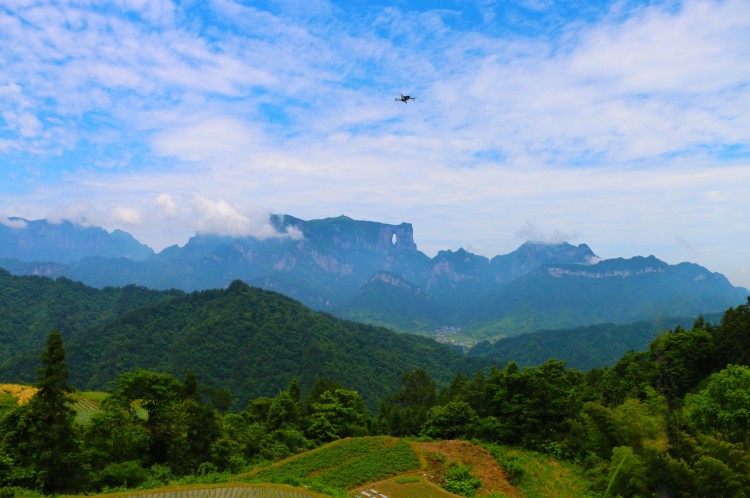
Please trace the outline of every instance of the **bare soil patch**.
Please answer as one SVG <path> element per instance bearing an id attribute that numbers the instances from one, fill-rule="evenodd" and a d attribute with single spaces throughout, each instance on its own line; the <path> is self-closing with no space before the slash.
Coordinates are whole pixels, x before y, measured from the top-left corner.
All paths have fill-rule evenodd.
<path id="1" fill-rule="evenodd" d="M 493 493 L 501 492 L 509 498 L 523 498 L 521 491 L 510 483 L 504 470 L 489 452 L 478 446 L 469 442 L 460 440 L 451 440 L 438 442 L 418 442 L 412 443 L 419 454 L 427 474 L 431 481 L 440 484 L 444 479 L 445 468 L 453 462 L 472 467 L 471 473 L 482 481 L 482 487 L 477 491 L 477 496 L 487 496 Z M 441 455 L 445 458 L 444 463 L 434 455 Z"/>

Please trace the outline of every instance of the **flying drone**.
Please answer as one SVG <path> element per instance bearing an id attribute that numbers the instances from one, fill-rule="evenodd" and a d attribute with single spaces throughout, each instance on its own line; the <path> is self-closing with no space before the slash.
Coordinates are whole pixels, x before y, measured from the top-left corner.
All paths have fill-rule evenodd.
<path id="1" fill-rule="evenodd" d="M 408 95 L 405 95 L 401 94 L 400 98 L 395 98 L 396 101 L 400 101 L 407 104 L 408 100 L 415 100 L 415 97 L 412 97 Z"/>

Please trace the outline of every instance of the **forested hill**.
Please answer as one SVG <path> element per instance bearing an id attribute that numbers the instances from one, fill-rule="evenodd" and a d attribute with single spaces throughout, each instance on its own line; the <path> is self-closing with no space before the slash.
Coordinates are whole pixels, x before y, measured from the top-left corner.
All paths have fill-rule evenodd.
<path id="1" fill-rule="evenodd" d="M 487 360 L 467 357 L 457 350 L 424 337 L 394 333 L 386 329 L 341 320 L 324 313 L 312 311 L 298 302 L 278 293 L 250 287 L 236 280 L 225 290 L 201 291 L 132 311 L 109 323 L 99 325 L 75 335 L 66 342 L 72 384 L 80 389 L 105 389 L 119 374 L 140 368 L 172 373 L 182 378 L 190 368 L 204 384 L 216 388 L 225 387 L 232 391 L 240 408 L 251 398 L 275 395 L 295 378 L 304 391 L 318 378 L 328 378 L 358 391 L 371 409 L 400 382 L 403 373 L 422 368 L 438 381 L 447 381 L 459 372 L 472 372 L 487 364 Z"/>
<path id="2" fill-rule="evenodd" d="M 129 310 L 184 294 L 182 291 L 156 291 L 132 285 L 119 288 L 110 287 L 102 289 L 95 289 L 65 278 L 55 280 L 41 277 L 15 276 L 0 268 L 0 380 L 32 382 L 36 379 L 36 367 L 41 350 L 51 330 L 58 330 L 67 341 L 83 330 L 94 325 L 115 319 Z"/>
<path id="3" fill-rule="evenodd" d="M 483 357 L 501 365 L 512 361 L 522 367 L 541 365 L 552 358 L 564 361 L 568 367 L 584 371 L 596 368 L 615 364 L 622 356 L 631 351 L 647 351 L 650 343 L 660 335 L 677 328 L 689 329 L 699 317 L 677 317 L 658 320 L 635 322 L 621 325 L 606 323 L 568 329 L 542 330 L 502 339 L 492 343 L 485 341 L 479 343 L 468 351 L 467 355 Z M 711 313 L 701 316 L 707 323 L 719 323 L 723 313 Z"/>

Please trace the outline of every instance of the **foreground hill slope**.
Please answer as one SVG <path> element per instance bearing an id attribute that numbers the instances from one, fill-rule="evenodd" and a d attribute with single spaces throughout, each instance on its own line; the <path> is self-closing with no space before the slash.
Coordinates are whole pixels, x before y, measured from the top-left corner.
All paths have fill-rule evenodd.
<path id="1" fill-rule="evenodd" d="M 472 372 L 488 363 L 484 360 L 467 358 L 457 350 L 423 337 L 395 333 L 386 329 L 340 320 L 324 313 L 312 311 L 300 303 L 278 293 L 250 287 L 236 280 L 225 290 L 200 291 L 135 310 L 111 322 L 88 329 L 70 338 L 66 344 L 72 384 L 81 389 L 103 389 L 121 373 L 140 368 L 169 372 L 181 377 L 191 368 L 203 384 L 215 387 L 226 387 L 236 396 L 238 406 L 243 407 L 249 399 L 275 395 L 295 377 L 304 391 L 320 378 L 328 378 L 360 392 L 371 409 L 399 383 L 403 373 L 421 367 L 439 381 L 447 381 L 458 372 Z"/>
<path id="2" fill-rule="evenodd" d="M 380 437 L 346 438 L 241 475 L 235 476 L 234 480 L 253 482 L 293 482 L 311 489 L 345 493 L 359 498 L 382 495 L 394 498 L 436 498 L 460 496 L 469 490 L 453 471 L 458 467 L 467 469 L 472 479 L 477 479 L 476 496 L 535 497 L 572 497 L 585 496 L 591 487 L 578 468 L 539 454 L 492 445 L 488 449 L 464 440 L 452 440 L 428 442 L 408 441 L 398 438 L 384 436 Z M 513 484 L 506 466 L 513 466 Z"/>

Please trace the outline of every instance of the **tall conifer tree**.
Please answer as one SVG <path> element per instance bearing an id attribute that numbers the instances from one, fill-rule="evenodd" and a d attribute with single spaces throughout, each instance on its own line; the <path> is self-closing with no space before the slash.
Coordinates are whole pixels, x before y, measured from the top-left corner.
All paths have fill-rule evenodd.
<path id="1" fill-rule="evenodd" d="M 46 348 L 41 357 L 43 366 L 38 372 L 37 393 L 31 400 L 22 417 L 22 421 L 15 436 L 17 444 L 16 448 L 20 462 L 35 472 L 38 482 L 45 494 L 76 490 L 79 484 L 78 477 L 80 472 L 78 443 L 75 436 L 74 425 L 75 412 L 69 405 L 68 394 L 73 391 L 68 384 L 68 372 L 62 338 L 59 332 L 54 331 L 49 335 Z"/>

